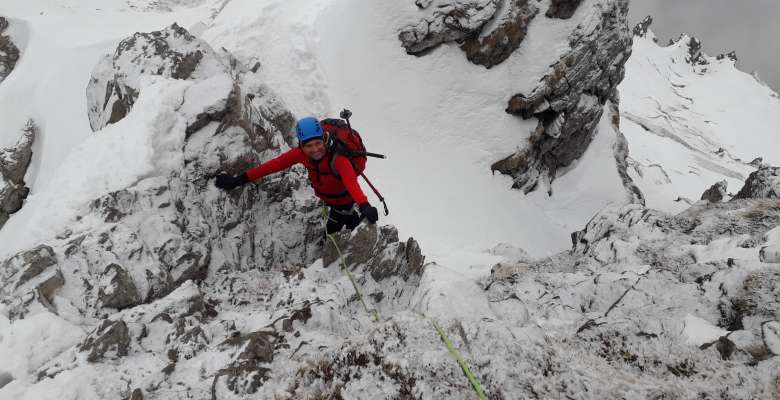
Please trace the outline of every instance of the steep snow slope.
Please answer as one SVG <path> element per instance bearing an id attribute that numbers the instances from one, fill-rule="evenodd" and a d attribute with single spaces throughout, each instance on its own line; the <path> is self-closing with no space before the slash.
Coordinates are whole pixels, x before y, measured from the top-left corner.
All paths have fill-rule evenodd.
<path id="1" fill-rule="evenodd" d="M 621 94 L 621 130 L 629 141 L 630 153 L 630 175 L 645 195 L 649 207 L 676 213 L 687 208 L 691 201 L 698 201 L 704 191 L 717 182 L 726 180 L 730 194 L 736 193 L 750 172 L 756 168 L 748 164 L 759 157 L 771 165 L 780 164 L 780 135 L 776 134 L 780 122 L 780 98 L 769 87 L 735 67 L 735 60 L 728 56 L 710 57 L 699 52 L 700 45 L 695 38 L 683 36 L 665 48 L 655 43 L 652 30 L 643 35 L 635 36 L 634 49 L 636 55 L 627 62 L 627 77 L 619 87 Z"/>

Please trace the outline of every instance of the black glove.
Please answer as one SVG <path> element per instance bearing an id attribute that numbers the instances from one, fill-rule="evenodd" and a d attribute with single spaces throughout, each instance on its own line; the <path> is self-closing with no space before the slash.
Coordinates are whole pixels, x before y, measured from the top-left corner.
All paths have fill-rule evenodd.
<path id="1" fill-rule="evenodd" d="M 368 203 L 364 203 L 359 206 L 359 210 L 361 217 L 366 219 L 369 223 L 374 224 L 377 222 L 379 217 L 377 209 Z"/>
<path id="2" fill-rule="evenodd" d="M 245 184 L 249 182 L 249 180 L 245 173 L 236 176 L 232 176 L 227 174 L 223 172 L 216 176 L 215 185 L 217 187 L 224 190 L 231 190 L 237 187 Z"/>

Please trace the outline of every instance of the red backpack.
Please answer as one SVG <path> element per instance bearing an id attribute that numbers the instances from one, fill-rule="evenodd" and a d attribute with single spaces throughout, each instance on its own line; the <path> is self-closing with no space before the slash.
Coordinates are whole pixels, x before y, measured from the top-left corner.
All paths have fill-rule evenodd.
<path id="1" fill-rule="evenodd" d="M 358 132 L 352 129 L 349 120 L 351 113 L 349 110 L 343 110 L 340 115 L 343 119 L 330 118 L 320 121 L 320 125 L 328 134 L 327 145 L 329 149 L 330 158 L 329 162 L 331 173 L 335 176 L 340 179 L 334 164 L 336 155 L 341 155 L 347 157 L 350 161 L 356 174 L 362 177 L 375 193 L 384 206 L 385 216 L 390 213 L 383 197 L 364 174 L 368 157 L 382 158 L 386 158 L 384 155 L 375 153 L 367 152 L 361 137 Z"/>

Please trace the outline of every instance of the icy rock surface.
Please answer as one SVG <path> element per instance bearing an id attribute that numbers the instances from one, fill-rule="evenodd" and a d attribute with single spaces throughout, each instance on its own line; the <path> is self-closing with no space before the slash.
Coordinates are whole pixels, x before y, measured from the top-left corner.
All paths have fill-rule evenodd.
<path id="1" fill-rule="evenodd" d="M 727 195 L 728 182 L 724 180 L 719 182 L 718 182 L 705 191 L 701 196 L 701 200 L 706 200 L 714 203 L 722 201 Z"/>
<path id="2" fill-rule="evenodd" d="M 772 398 L 779 360 L 771 355 L 772 325 L 761 325 L 761 321 L 778 321 L 776 286 L 780 281 L 777 269 L 761 266 L 754 243 L 761 241 L 765 233 L 780 222 L 780 204 L 775 200 L 746 199 L 724 203 L 700 203 L 681 215 L 674 216 L 651 210 L 637 204 L 607 209 L 595 216 L 585 229 L 574 234 L 572 251 L 543 260 L 496 268 L 484 284 L 494 308 L 507 311 L 519 308 L 525 311 L 511 313 L 522 326 L 544 323 L 546 341 L 555 340 L 555 349 L 546 359 L 548 372 L 530 384 L 537 397 L 556 396 L 566 392 L 573 398 L 624 397 L 647 398 L 669 396 L 676 398 L 718 397 L 735 398 Z"/>
<path id="3" fill-rule="evenodd" d="M 170 121 L 169 132 L 180 139 L 180 145 L 155 147 L 156 157 L 180 161 L 159 175 L 143 177 L 126 188 L 109 192 L 84 204 L 73 223 L 38 247 L 25 250 L 0 263 L 4 285 L 0 294 L 3 321 L 19 328 L 52 318 L 67 327 L 55 354 L 30 361 L 9 391 L 55 386 L 100 398 L 171 398 L 174 390 L 195 398 L 300 397 L 330 394 L 421 393 L 426 397 L 455 393 L 462 398 L 471 394 L 458 369 L 423 316 L 410 312 L 425 268 L 421 249 L 413 239 L 399 240 L 395 227 L 363 226 L 335 238 L 363 295 L 361 303 L 340 264 L 320 262 L 323 223 L 302 169 L 298 168 L 227 193 L 214 188 L 212 176 L 221 169 L 236 173 L 289 149 L 293 118 L 273 93 L 242 66 L 228 58 L 213 58 L 214 68 L 194 69 L 189 80 L 172 76 L 178 67 L 171 54 L 186 54 L 194 42 L 205 56 L 214 52 L 175 26 L 160 32 L 134 35 L 139 52 L 131 39 L 124 40 L 115 54 L 134 53 L 91 79 L 91 89 L 109 87 L 111 82 L 128 83 L 142 95 L 170 84 L 187 87 L 175 111 L 163 107 L 150 119 Z M 433 348 L 434 359 L 408 364 L 394 349 L 410 355 Z M 75 376 L 91 377 L 98 373 L 101 378 L 77 387 L 63 384 Z M 139 43 L 149 38 L 176 38 L 156 46 Z M 122 120 L 101 134 L 121 135 Z M 420 338 L 406 346 L 407 335 Z"/>
<path id="4" fill-rule="evenodd" d="M 175 24 L 163 30 L 146 33 L 137 33 L 121 42 L 113 55 L 107 55 L 95 66 L 87 90 L 90 124 L 94 132 L 107 125 L 118 122 L 130 112 L 139 94 L 142 77 L 158 76 L 186 80 L 202 80 L 220 72 L 227 74 L 229 61 L 221 58 L 208 44 L 192 35 L 185 29 Z"/>
<path id="5" fill-rule="evenodd" d="M 8 20 L 0 15 L 0 84 L 9 75 L 16 65 L 20 55 L 19 49 L 18 49 L 9 36 L 4 35 L 5 32 L 9 25 Z"/>
<path id="6" fill-rule="evenodd" d="M 409 54 L 421 55 L 441 44 L 456 41 L 472 63 L 490 68 L 504 61 L 518 48 L 525 37 L 529 23 L 538 14 L 538 9 L 530 0 L 520 0 L 500 1 L 490 0 L 488 1 L 442 1 L 421 3 L 417 2 L 418 7 L 427 15 L 416 24 L 404 27 L 399 34 L 399 39 Z"/>
<path id="7" fill-rule="evenodd" d="M 616 87 L 623 79 L 625 72 L 624 65 L 631 53 L 631 36 L 626 24 L 628 8 L 627 0 L 598 2 L 582 24 L 569 38 L 571 50 L 552 66 L 551 71 L 541 79 L 541 84 L 529 94 L 516 93 L 509 101 L 507 112 L 520 116 L 525 119 L 536 118 L 539 122 L 530 139 L 529 146 L 492 165 L 492 170 L 513 176 L 514 181 L 513 187 L 528 193 L 542 184 L 549 185 L 559 169 L 567 166 L 584 154 L 595 134 L 595 130 L 607 100 L 618 103 Z"/>
<path id="8" fill-rule="evenodd" d="M 773 167 L 766 165 L 762 165 L 758 170 L 750 174 L 743 187 L 734 197 L 735 199 L 748 198 L 761 198 L 776 199 L 780 198 L 780 167 Z"/>
<path id="9" fill-rule="evenodd" d="M 37 129 L 33 122 L 29 121 L 23 130 L 22 136 L 13 147 L 0 149 L 0 229 L 4 225 L 10 215 L 21 209 L 24 200 L 29 193 L 29 189 L 26 185 L 24 178 L 32 159 L 32 146 L 35 139 Z"/>

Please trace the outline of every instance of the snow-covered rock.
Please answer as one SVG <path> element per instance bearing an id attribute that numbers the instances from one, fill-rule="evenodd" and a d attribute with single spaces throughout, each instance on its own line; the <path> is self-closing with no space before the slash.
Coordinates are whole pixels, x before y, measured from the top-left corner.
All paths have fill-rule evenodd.
<path id="1" fill-rule="evenodd" d="M 437 1 L 416 2 L 420 11 L 426 15 L 415 24 L 409 25 L 401 28 L 398 37 L 402 45 L 409 54 L 423 55 L 423 53 L 443 43 L 463 40 L 478 33 L 495 15 L 498 9 L 499 0 Z"/>
<path id="2" fill-rule="evenodd" d="M 767 165 L 763 165 L 756 171 L 750 174 L 741 190 L 734 196 L 735 199 L 754 198 L 759 198 L 776 199 L 780 198 L 780 167 L 772 167 Z"/>
<path id="3" fill-rule="evenodd" d="M 0 84 L 9 75 L 16 65 L 20 55 L 19 49 L 14 43 L 9 36 L 4 35 L 9 25 L 8 20 L 0 15 Z"/>
<path id="4" fill-rule="evenodd" d="M 616 88 L 624 76 L 624 65 L 631 53 L 631 36 L 626 26 L 628 6 L 626 0 L 599 1 L 569 39 L 571 50 L 552 66 L 552 70 L 541 79 L 541 84 L 529 94 L 516 93 L 509 101 L 507 112 L 520 116 L 525 119 L 536 118 L 538 122 L 536 129 L 531 135 L 529 146 L 494 164 L 491 169 L 510 175 L 514 178 L 513 186 L 527 193 L 537 188 L 541 184 L 547 187 L 555 178 L 558 170 L 568 166 L 583 155 L 595 135 L 596 127 L 604 111 L 604 106 L 608 100 L 618 104 Z"/>
<path id="5" fill-rule="evenodd" d="M 87 90 L 90 125 L 95 132 L 108 125 L 118 122 L 130 112 L 139 95 L 143 77 L 159 76 L 169 78 L 187 80 L 202 80 L 220 73 L 227 73 L 229 60 L 221 57 L 206 43 L 190 34 L 187 30 L 174 23 L 166 29 L 149 33 L 137 33 L 121 42 L 113 55 L 107 55 L 95 66 Z"/>
<path id="6" fill-rule="evenodd" d="M 724 180 L 716 183 L 704 192 L 701 197 L 701 200 L 706 200 L 714 203 L 722 201 L 728 194 L 727 192 L 728 182 Z"/>
<path id="7" fill-rule="evenodd" d="M 0 228 L 2 228 L 10 215 L 21 209 L 24 200 L 29 193 L 29 189 L 26 185 L 24 179 L 32 159 L 32 148 L 36 135 L 37 128 L 30 119 L 24 129 L 21 137 L 14 146 L 10 148 L 0 149 Z"/>
<path id="8" fill-rule="evenodd" d="M 766 347 L 761 341 L 762 333 L 761 321 L 776 320 L 777 279 L 775 270 L 762 267 L 753 248 L 778 221 L 777 201 L 751 199 L 720 203 L 699 203 L 683 214 L 674 216 L 651 210 L 637 204 L 607 209 L 595 216 L 585 229 L 572 235 L 573 250 L 548 258 L 494 269 L 484 285 L 494 311 L 513 320 L 515 325 L 539 324 L 551 336 L 557 337 L 555 354 L 579 354 L 574 360 L 589 366 L 552 370 L 542 378 L 545 387 L 554 386 L 556 381 L 582 382 L 582 377 L 571 377 L 572 370 L 600 371 L 595 375 L 612 377 L 609 382 L 599 382 L 610 393 L 625 393 L 622 388 L 642 399 L 662 392 L 682 398 L 698 395 L 706 397 L 729 393 L 733 397 L 759 398 L 773 393 L 775 360 L 767 362 Z M 755 379 L 738 389 L 720 381 L 738 382 L 747 371 L 748 367 Z M 709 380 L 712 373 L 718 374 L 718 381 Z M 574 398 L 597 398 L 580 395 Z M 745 365 L 758 363 L 758 368 Z"/>
<path id="9" fill-rule="evenodd" d="M 528 26 L 539 10 L 530 0 L 513 0 L 501 5 L 494 16 L 489 28 L 482 30 L 479 35 L 475 35 L 465 40 L 461 46 L 470 62 L 490 68 L 505 61 L 520 45 L 526 37 Z"/>

